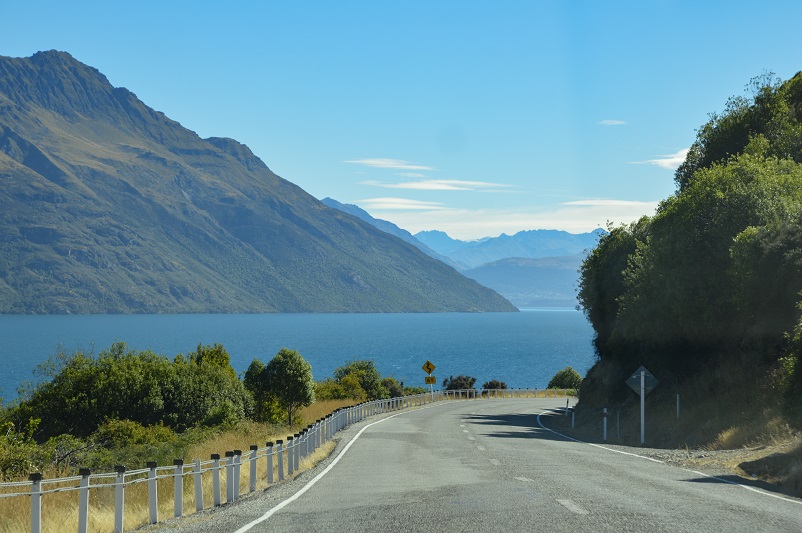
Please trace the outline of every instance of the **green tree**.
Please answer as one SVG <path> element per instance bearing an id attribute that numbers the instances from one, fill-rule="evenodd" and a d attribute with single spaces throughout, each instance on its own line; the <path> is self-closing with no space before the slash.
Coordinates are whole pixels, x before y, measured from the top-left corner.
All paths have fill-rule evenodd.
<path id="1" fill-rule="evenodd" d="M 487 390 L 496 390 L 507 389 L 508 387 L 506 383 L 495 379 L 486 382 L 482 385 L 482 389 Z"/>
<path id="2" fill-rule="evenodd" d="M 288 424 L 292 424 L 299 408 L 310 405 L 314 400 L 314 384 L 311 366 L 297 351 L 282 348 L 266 366 L 265 373 L 270 394 L 275 397 L 279 405 L 286 411 Z"/>
<path id="3" fill-rule="evenodd" d="M 243 379 L 243 385 L 252 395 L 254 402 L 254 409 L 253 418 L 258 421 L 273 423 L 277 423 L 281 416 L 281 409 L 276 400 L 270 392 L 266 367 L 262 362 L 254 358 L 245 373 Z"/>
<path id="4" fill-rule="evenodd" d="M 476 382 L 476 378 L 464 375 L 459 375 L 455 378 L 453 375 L 443 380 L 442 385 L 445 390 L 464 390 L 473 389 Z"/>
<path id="5" fill-rule="evenodd" d="M 215 343 L 211 346 L 199 343 L 195 351 L 188 354 L 190 362 L 200 366 L 208 365 L 223 368 L 233 376 L 236 377 L 236 371 L 230 366 L 230 357 L 223 345 Z"/>
<path id="6" fill-rule="evenodd" d="M 346 378 L 355 379 L 359 383 L 359 387 L 364 391 L 367 399 L 372 400 L 390 397 L 390 392 L 382 383 L 382 378 L 375 365 L 372 360 L 354 360 L 343 366 L 337 368 L 334 372 L 334 376 L 337 381 L 345 384 Z M 350 389 L 354 389 L 351 385 Z"/>
<path id="7" fill-rule="evenodd" d="M 582 378 L 579 373 L 570 366 L 569 366 L 557 372 L 550 381 L 547 386 L 548 389 L 579 389 L 582 381 Z"/>
<path id="8" fill-rule="evenodd" d="M 404 396 L 404 388 L 395 378 L 391 377 L 387 377 L 382 379 L 381 383 L 383 388 L 387 390 L 390 397 L 400 397 Z"/>

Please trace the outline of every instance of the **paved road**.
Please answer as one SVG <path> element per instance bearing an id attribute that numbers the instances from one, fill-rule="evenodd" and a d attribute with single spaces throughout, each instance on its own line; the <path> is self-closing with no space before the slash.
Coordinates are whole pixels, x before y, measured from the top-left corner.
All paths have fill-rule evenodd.
<path id="1" fill-rule="evenodd" d="M 371 419 L 349 429 L 338 447 L 340 458 L 328 462 L 330 469 L 293 502 L 285 501 L 326 468 L 325 464 L 295 481 L 271 489 L 259 497 L 245 499 L 201 520 L 189 519 L 177 528 L 195 531 L 384 531 L 459 532 L 483 530 L 576 531 L 665 531 L 710 532 L 802 531 L 802 500 L 762 493 L 647 459 L 563 438 L 539 426 L 538 415 L 551 407 L 564 406 L 564 400 L 507 399 L 445 402 L 381 419 Z"/>

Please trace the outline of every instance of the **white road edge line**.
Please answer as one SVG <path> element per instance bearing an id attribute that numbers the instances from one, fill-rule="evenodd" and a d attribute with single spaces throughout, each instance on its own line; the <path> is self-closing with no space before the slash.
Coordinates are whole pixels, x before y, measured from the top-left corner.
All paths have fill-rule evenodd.
<path id="1" fill-rule="evenodd" d="M 362 428 L 347 444 L 332 462 L 322 471 L 318 474 L 296 493 L 267 511 L 264 515 L 236 530 L 235 533 L 243 533 L 248 531 L 255 526 L 268 519 L 274 514 L 296 500 L 313 486 L 333 468 L 362 434 L 365 431 L 370 427 L 390 419 L 414 411 L 405 411 L 388 416 L 388 417 L 369 424 Z"/>
<path id="2" fill-rule="evenodd" d="M 759 494 L 799 505 L 802 505 L 802 501 L 775 494 L 761 489 L 711 475 L 681 467 L 676 467 L 682 470 L 724 483 L 734 485 Z M 544 412 L 537 415 L 537 422 L 541 428 L 551 432 L 569 440 L 621 454 L 644 459 L 658 463 L 665 464 L 663 461 L 640 455 L 628 452 L 617 450 L 600 445 L 583 441 L 570 437 L 550 428 L 546 427 L 542 422 L 540 418 Z"/>

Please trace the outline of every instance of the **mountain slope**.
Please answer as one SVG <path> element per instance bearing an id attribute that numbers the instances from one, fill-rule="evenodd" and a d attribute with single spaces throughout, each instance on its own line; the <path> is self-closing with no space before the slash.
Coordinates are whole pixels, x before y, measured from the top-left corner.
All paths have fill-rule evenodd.
<path id="1" fill-rule="evenodd" d="M 321 202 L 326 205 L 352 215 L 364 221 L 385 232 L 395 236 L 414 246 L 429 256 L 434 258 L 455 268 L 461 268 L 449 258 L 436 252 L 413 236 L 409 231 L 403 229 L 388 221 L 372 217 L 369 213 L 355 205 L 351 204 L 344 204 L 331 198 L 324 198 Z"/>
<path id="2" fill-rule="evenodd" d="M 245 146 L 231 139 L 204 139 L 141 102 L 128 89 L 112 87 L 102 74 L 62 52 L 40 52 L 29 58 L 0 58 L 0 313 L 229 312 L 355 312 L 515 310 L 509 302 L 411 246 L 351 216 L 323 205 L 298 187 L 276 175 Z"/>

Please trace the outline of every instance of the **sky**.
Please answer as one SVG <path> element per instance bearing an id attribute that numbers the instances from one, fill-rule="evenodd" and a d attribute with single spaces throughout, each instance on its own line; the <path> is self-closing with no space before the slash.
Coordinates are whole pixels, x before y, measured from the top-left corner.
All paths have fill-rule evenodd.
<path id="1" fill-rule="evenodd" d="M 194 1 L 172 0 L 125 2 L 0 0 L 0 55 L 25 58 L 40 50 L 63 50 L 103 73 L 114 86 L 127 87 L 145 103 L 203 137 L 226 136 L 244 143 L 276 173 L 319 199 L 328 197 L 360 207 L 411 232 L 440 229 L 455 238 L 469 240 L 536 229 L 556 229 L 580 233 L 654 214 L 658 202 L 676 192 L 672 174 L 710 113 L 722 111 L 729 97 L 743 95 L 749 80 L 768 71 L 785 80 L 802 70 L 801 1 L 680 1 L 436 1 Z"/>

